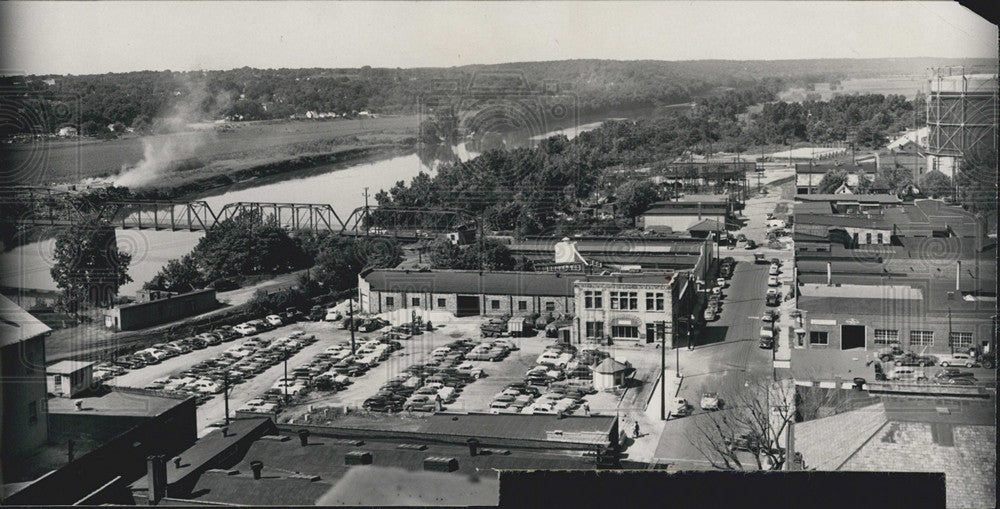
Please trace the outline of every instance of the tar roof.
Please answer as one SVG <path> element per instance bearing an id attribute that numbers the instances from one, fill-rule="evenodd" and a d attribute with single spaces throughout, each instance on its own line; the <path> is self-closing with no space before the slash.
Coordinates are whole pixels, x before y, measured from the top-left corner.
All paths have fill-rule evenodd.
<path id="1" fill-rule="evenodd" d="M 162 299 L 158 299 L 144 302 L 140 302 L 129 304 L 119 306 L 119 309 L 133 309 L 153 305 L 161 301 L 165 301 L 173 299 L 179 299 L 190 296 L 208 293 L 215 293 L 215 289 L 203 289 L 186 293 L 173 295 Z"/>
<path id="2" fill-rule="evenodd" d="M 59 374 L 67 374 L 82 370 L 95 364 L 96 363 L 90 362 L 65 360 L 46 367 L 46 373 Z"/>
<path id="3" fill-rule="evenodd" d="M 644 212 L 643 215 L 692 215 L 696 214 L 707 215 L 722 215 L 728 212 L 727 206 L 707 203 L 694 206 L 690 203 L 670 202 L 658 205 Z"/>
<path id="4" fill-rule="evenodd" d="M 677 201 L 684 202 L 720 203 L 726 204 L 729 200 L 729 196 L 726 194 L 688 194 L 680 197 Z M 664 203 L 665 202 L 658 202 L 653 205 Z"/>
<path id="5" fill-rule="evenodd" d="M 52 331 L 49 327 L 5 296 L 0 295 L 0 346 L 5 347 Z"/>
<path id="6" fill-rule="evenodd" d="M 868 203 L 891 204 L 898 204 L 902 202 L 896 195 L 888 194 L 821 194 L 817 193 L 815 194 L 798 194 L 794 196 L 794 200 L 805 202 L 847 202 Z"/>
<path id="7" fill-rule="evenodd" d="M 838 286 L 830 286 L 823 284 L 815 284 L 805 283 L 799 285 L 799 292 L 802 297 L 826 297 L 872 299 L 922 300 L 922 294 L 920 290 L 909 286 L 901 285 L 881 285 L 877 286 L 865 285 L 842 284 Z"/>
<path id="8" fill-rule="evenodd" d="M 803 214 L 795 213 L 795 220 L 796 227 L 800 225 L 820 225 L 836 227 L 838 226 L 847 227 L 881 229 L 890 229 L 891 225 L 881 215 L 861 214 L 824 215 L 820 214 Z"/>
<path id="9" fill-rule="evenodd" d="M 593 369 L 597 372 L 603 374 L 612 374 L 624 371 L 626 370 L 627 366 L 623 363 L 611 358 L 606 358 Z"/>
<path id="10" fill-rule="evenodd" d="M 515 438 L 537 440 L 547 440 L 548 432 L 558 430 L 565 433 L 588 432 L 596 432 L 609 433 L 616 420 L 615 416 L 567 416 L 563 418 L 553 415 L 499 414 L 457 414 L 439 413 L 428 418 L 421 431 L 448 434 L 462 435 L 481 438 Z"/>
<path id="11" fill-rule="evenodd" d="M 704 232 L 724 230 L 726 229 L 724 224 L 714 219 L 707 219 L 707 218 L 696 223 L 688 228 L 688 231 L 700 231 Z"/>
<path id="12" fill-rule="evenodd" d="M 363 277 L 371 286 L 373 290 L 391 292 L 469 293 L 476 294 L 555 296 L 573 296 L 573 282 L 583 278 L 585 274 L 579 273 L 516 272 L 500 272 L 453 270 L 418 271 L 383 269 L 377 269 Z"/>
<path id="13" fill-rule="evenodd" d="M 113 390 L 109 393 L 100 397 L 78 398 L 74 399 L 64 398 L 53 398 L 49 400 L 48 409 L 50 413 L 75 413 L 91 415 L 156 416 L 182 403 L 186 398 L 174 398 Z M 75 404 L 76 400 L 83 401 L 82 410 L 77 410 Z"/>
<path id="14" fill-rule="evenodd" d="M 873 173 L 877 170 L 874 162 L 868 162 L 856 164 L 846 163 L 838 163 L 797 163 L 795 166 L 796 174 L 803 174 L 809 173 L 818 174 L 824 174 L 830 171 L 840 169 L 851 172 L 855 172 L 862 170 L 868 173 Z"/>

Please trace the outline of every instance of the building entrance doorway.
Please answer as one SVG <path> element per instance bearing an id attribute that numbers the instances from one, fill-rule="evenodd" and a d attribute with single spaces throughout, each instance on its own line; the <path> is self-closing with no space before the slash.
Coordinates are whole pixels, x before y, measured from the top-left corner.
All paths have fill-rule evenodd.
<path id="1" fill-rule="evenodd" d="M 841 346 L 842 350 L 857 348 L 865 348 L 865 326 L 853 325 L 843 325 L 841 333 Z"/>
<path id="2" fill-rule="evenodd" d="M 456 301 L 456 316 L 460 317 L 465 316 L 476 316 L 480 315 L 479 302 L 479 296 L 470 295 L 458 295 Z"/>

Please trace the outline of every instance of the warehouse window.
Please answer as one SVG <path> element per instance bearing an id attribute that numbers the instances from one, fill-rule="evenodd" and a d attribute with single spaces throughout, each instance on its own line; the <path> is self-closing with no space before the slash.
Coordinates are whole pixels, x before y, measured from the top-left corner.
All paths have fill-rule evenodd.
<path id="1" fill-rule="evenodd" d="M 910 330 L 910 336 L 909 343 L 911 347 L 916 346 L 929 346 L 933 345 L 933 331 L 915 330 Z"/>
<path id="2" fill-rule="evenodd" d="M 870 233 L 866 233 L 866 244 L 869 244 L 869 246 L 872 242 L 872 234 Z"/>
<path id="3" fill-rule="evenodd" d="M 491 300 L 491 309 L 495 309 L 494 310 L 500 309 L 500 301 L 495 299 L 493 300 Z"/>
<path id="4" fill-rule="evenodd" d="M 420 306 L 420 298 L 414 297 L 412 298 L 411 299 L 411 305 L 414 306 Z"/>
<path id="5" fill-rule="evenodd" d="M 874 334 L 874 343 L 877 345 L 890 345 L 899 343 L 899 331 L 894 329 L 875 329 Z"/>
<path id="6" fill-rule="evenodd" d="M 55 374 L 54 377 L 54 387 L 55 391 L 60 392 L 61 392 L 62 378 L 63 377 L 59 374 Z"/>
<path id="7" fill-rule="evenodd" d="M 660 311 L 664 310 L 664 293 L 646 293 L 646 310 L 649 311 L 655 310 Z"/>
<path id="8" fill-rule="evenodd" d="M 950 335 L 950 340 L 951 346 L 957 349 L 970 349 L 973 343 L 973 334 L 970 332 L 952 332 Z"/>
<path id="9" fill-rule="evenodd" d="M 612 326 L 612 336 L 616 338 L 635 339 L 639 337 L 639 331 L 638 327 L 632 326 Z"/>
<path id="10" fill-rule="evenodd" d="M 446 299 L 444 298 L 438 298 L 437 301 L 437 306 L 440 307 L 446 307 Z"/>
<path id="11" fill-rule="evenodd" d="M 584 291 L 585 299 L 585 309 L 599 309 L 603 308 L 602 291 Z"/>
<path id="12" fill-rule="evenodd" d="M 824 331 L 810 331 L 810 344 L 824 345 L 828 344 L 828 332 Z"/>
<path id="13" fill-rule="evenodd" d="M 385 297 L 385 302 L 386 306 L 390 306 L 388 307 L 394 306 L 394 298 L 392 297 Z"/>
<path id="14" fill-rule="evenodd" d="M 638 309 L 638 292 L 611 292 L 611 309 L 634 310 Z"/>
<path id="15" fill-rule="evenodd" d="M 585 329 L 586 327 L 586 338 L 599 338 L 603 336 L 604 327 L 604 323 L 600 321 L 594 322 L 586 322 Z"/>
<path id="16" fill-rule="evenodd" d="M 556 310 L 556 306 L 555 302 L 551 301 L 547 301 L 545 304 L 545 310 L 551 312 Z"/>
<path id="17" fill-rule="evenodd" d="M 882 244 L 883 242 L 883 235 L 882 233 L 878 233 L 877 236 L 877 242 L 878 244 Z"/>
<path id="18" fill-rule="evenodd" d="M 523 311 L 527 310 L 527 304 L 528 304 L 526 300 L 521 300 L 519 301 L 518 302 L 518 309 L 519 311 Z"/>

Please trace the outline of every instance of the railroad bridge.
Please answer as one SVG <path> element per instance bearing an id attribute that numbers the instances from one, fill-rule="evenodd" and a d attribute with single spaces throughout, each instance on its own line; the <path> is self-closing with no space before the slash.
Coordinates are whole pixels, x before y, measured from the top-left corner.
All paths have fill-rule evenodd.
<path id="1" fill-rule="evenodd" d="M 0 202 L 5 210 L 0 216 L 0 222 L 22 226 L 72 226 L 90 218 L 103 219 L 116 228 L 126 229 L 204 232 L 227 220 L 249 217 L 261 224 L 266 221 L 289 230 L 329 231 L 339 235 L 357 235 L 417 239 L 431 233 L 451 232 L 474 227 L 476 219 L 461 210 L 450 209 L 383 208 L 376 206 L 358 207 L 342 218 L 330 204 L 242 202 L 228 203 L 217 212 L 205 201 L 133 200 L 109 199 L 87 204 L 87 198 L 74 193 L 46 188 L 28 187 L 11 187 L 0 192 Z"/>

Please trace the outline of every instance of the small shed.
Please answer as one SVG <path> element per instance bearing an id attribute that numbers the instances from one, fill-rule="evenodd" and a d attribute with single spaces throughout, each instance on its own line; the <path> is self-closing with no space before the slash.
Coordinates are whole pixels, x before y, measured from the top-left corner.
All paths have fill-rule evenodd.
<path id="1" fill-rule="evenodd" d="M 93 362 L 71 361 L 67 360 L 55 364 L 46 368 L 47 392 L 56 396 L 70 398 L 74 397 L 91 386 L 93 377 Z"/>
<path id="2" fill-rule="evenodd" d="M 629 366 L 610 357 L 605 359 L 595 367 L 593 368 L 592 372 L 594 388 L 599 391 L 621 386 L 624 384 L 626 376 Z"/>

